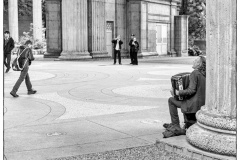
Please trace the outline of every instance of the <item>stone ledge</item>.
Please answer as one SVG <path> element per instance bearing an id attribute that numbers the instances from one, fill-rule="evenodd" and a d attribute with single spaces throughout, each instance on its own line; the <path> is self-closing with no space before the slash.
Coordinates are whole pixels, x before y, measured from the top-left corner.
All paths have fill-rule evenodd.
<path id="1" fill-rule="evenodd" d="M 236 160 L 236 157 L 231 157 L 219 155 L 203 151 L 193 147 L 186 140 L 186 136 L 179 136 L 175 137 L 159 140 L 154 144 L 150 145 L 140 146 L 122 149 L 114 150 L 103 152 L 86 154 L 67 157 L 56 158 L 50 160 L 84 160 L 97 159 L 101 160 L 106 159 L 115 159 L 140 160 L 144 159 L 157 160 L 170 160 L 168 159 L 177 160 Z"/>

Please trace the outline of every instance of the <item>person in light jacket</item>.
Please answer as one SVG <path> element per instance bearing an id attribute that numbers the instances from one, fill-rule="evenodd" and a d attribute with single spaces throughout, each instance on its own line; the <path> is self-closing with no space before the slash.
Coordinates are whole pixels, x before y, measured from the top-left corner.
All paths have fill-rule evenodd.
<path id="1" fill-rule="evenodd" d="M 15 84 L 11 92 L 9 93 L 14 97 L 19 97 L 19 95 L 17 95 L 17 92 L 20 86 L 24 79 L 28 90 L 28 94 L 35 94 L 37 91 L 32 88 L 32 86 L 28 72 L 29 68 L 29 67 L 34 59 L 32 52 L 31 46 L 32 48 L 32 42 L 29 40 L 27 40 L 24 46 L 20 46 L 18 55 L 19 54 L 22 53 L 20 57 L 19 58 L 18 63 L 19 61 L 19 67 L 24 69 L 20 72 L 20 76 L 16 83 Z"/>

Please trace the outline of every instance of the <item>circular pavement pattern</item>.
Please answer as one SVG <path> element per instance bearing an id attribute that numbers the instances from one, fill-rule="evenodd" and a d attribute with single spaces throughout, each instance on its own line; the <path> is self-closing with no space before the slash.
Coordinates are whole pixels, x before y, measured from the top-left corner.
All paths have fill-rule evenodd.
<path id="1" fill-rule="evenodd" d="M 169 98 L 171 96 L 170 92 L 171 86 L 169 85 L 140 85 L 136 86 L 125 87 L 114 89 L 112 91 L 117 94 L 128 96 L 138 97 L 153 98 Z"/>
<path id="2" fill-rule="evenodd" d="M 29 74 L 31 81 L 43 80 L 48 79 L 55 77 L 55 75 L 50 73 L 44 72 L 33 71 L 31 72 L 30 70 Z M 14 71 L 10 72 L 6 74 L 4 74 L 4 81 L 5 85 L 7 83 L 15 83 L 18 79 L 20 75 L 20 72 L 18 71 Z"/>

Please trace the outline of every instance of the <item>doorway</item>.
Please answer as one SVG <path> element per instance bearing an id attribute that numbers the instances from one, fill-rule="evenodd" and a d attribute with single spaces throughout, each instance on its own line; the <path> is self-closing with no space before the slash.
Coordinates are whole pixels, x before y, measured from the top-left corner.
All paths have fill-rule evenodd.
<path id="1" fill-rule="evenodd" d="M 111 42 L 113 38 L 113 32 L 114 34 L 113 29 L 113 22 L 109 21 L 107 21 L 106 26 L 106 45 L 107 51 L 109 56 L 113 57 L 113 51 L 112 42 Z"/>
<path id="2" fill-rule="evenodd" d="M 159 55 L 166 54 L 167 54 L 167 33 L 168 31 L 167 24 L 157 24 L 156 27 L 156 50 Z"/>

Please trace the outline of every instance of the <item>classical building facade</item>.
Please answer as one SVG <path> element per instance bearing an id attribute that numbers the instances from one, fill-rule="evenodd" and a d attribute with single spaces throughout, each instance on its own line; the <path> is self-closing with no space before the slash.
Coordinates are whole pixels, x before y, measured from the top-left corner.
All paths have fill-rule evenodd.
<path id="1" fill-rule="evenodd" d="M 131 34 L 135 34 L 140 46 L 139 56 L 144 56 L 165 55 L 170 51 L 175 49 L 174 36 L 174 16 L 178 16 L 178 6 L 179 0 L 46 0 L 47 52 L 44 57 L 58 57 L 61 59 L 74 59 L 97 58 L 112 57 L 113 51 L 111 40 L 118 35 L 121 35 L 121 39 L 123 40 L 122 56 L 129 56 L 129 44 Z"/>

